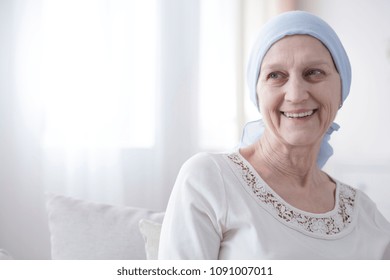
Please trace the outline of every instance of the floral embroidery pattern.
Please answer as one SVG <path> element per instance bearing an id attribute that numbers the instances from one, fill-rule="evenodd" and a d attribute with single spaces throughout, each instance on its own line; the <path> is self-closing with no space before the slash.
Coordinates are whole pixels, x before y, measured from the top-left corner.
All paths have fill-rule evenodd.
<path id="1" fill-rule="evenodd" d="M 346 185 L 341 184 L 339 194 L 339 203 L 337 213 L 327 217 L 314 217 L 298 212 L 281 202 L 273 193 L 269 191 L 252 171 L 249 166 L 246 165 L 237 153 L 234 153 L 227 156 L 233 163 L 237 165 L 244 181 L 251 189 L 256 196 L 264 205 L 281 219 L 292 225 L 308 232 L 318 234 L 330 236 L 339 233 L 352 222 L 352 215 L 356 194 L 356 190 Z"/>

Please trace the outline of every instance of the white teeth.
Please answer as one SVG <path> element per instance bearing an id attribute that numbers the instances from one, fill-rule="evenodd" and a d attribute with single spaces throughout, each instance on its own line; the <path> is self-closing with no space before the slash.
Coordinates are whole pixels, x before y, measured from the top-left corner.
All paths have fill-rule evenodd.
<path id="1" fill-rule="evenodd" d="M 300 113 L 293 113 L 283 112 L 284 115 L 289 118 L 301 118 L 309 116 L 313 114 L 314 112 L 314 110 L 309 110 L 311 111 Z"/>

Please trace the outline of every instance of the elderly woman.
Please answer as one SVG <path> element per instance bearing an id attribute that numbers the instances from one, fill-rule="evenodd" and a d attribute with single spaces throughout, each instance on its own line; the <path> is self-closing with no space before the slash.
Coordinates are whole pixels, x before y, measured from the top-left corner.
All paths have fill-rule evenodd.
<path id="1" fill-rule="evenodd" d="M 252 100 L 262 113 L 263 121 L 249 124 L 244 131 L 243 141 L 246 145 L 229 154 L 198 154 L 186 162 L 180 171 L 169 202 L 162 229 L 159 255 L 160 259 L 381 259 L 390 257 L 390 224 L 377 209 L 375 205 L 364 193 L 341 182 L 322 171 L 321 167 L 332 153 L 332 149 L 327 142 L 332 131 L 339 127 L 333 123 L 338 110 L 349 93 L 351 75 L 349 60 L 342 45 L 333 29 L 321 19 L 307 12 L 295 11 L 279 15 L 265 25 L 254 48 L 249 62 L 248 79 Z"/>

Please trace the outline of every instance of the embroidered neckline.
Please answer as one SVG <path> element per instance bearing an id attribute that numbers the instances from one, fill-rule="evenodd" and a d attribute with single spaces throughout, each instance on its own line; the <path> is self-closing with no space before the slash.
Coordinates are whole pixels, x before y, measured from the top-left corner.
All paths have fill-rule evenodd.
<path id="1" fill-rule="evenodd" d="M 319 236 L 333 236 L 340 233 L 352 223 L 352 217 L 356 196 L 356 190 L 349 186 L 338 182 L 338 198 L 336 198 L 336 205 L 334 209 L 326 214 L 313 214 L 297 209 L 283 201 L 279 198 L 261 178 L 258 174 L 251 170 L 253 169 L 245 163 L 240 154 L 236 152 L 226 156 L 235 164 L 242 179 L 263 207 L 278 219 L 290 226 L 307 233 Z"/>

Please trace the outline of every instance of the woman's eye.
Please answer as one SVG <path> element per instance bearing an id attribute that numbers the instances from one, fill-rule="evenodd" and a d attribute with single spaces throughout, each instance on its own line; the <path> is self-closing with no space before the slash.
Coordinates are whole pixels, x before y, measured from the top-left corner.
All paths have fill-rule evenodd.
<path id="1" fill-rule="evenodd" d="M 280 73 L 276 72 L 271 72 L 273 73 L 268 74 L 267 78 L 270 79 L 279 79 L 283 77 L 284 76 Z"/>
<path id="2" fill-rule="evenodd" d="M 311 69 L 313 70 L 309 70 L 305 73 L 305 77 L 317 79 L 322 78 L 325 74 L 322 70 L 316 69 Z"/>
<path id="3" fill-rule="evenodd" d="M 276 73 L 270 73 L 268 76 L 268 78 L 272 79 L 276 79 L 278 76 L 278 74 Z"/>

